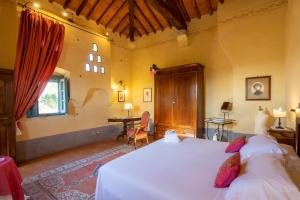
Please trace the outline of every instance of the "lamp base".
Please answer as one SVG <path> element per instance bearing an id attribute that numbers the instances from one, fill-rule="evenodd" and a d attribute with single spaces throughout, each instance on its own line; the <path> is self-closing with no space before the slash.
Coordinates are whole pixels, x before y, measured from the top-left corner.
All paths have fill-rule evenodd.
<path id="1" fill-rule="evenodd" d="M 281 118 L 279 116 L 278 125 L 276 128 L 277 129 L 284 129 L 281 125 Z"/>
<path id="2" fill-rule="evenodd" d="M 284 128 L 280 126 L 278 126 L 274 128 L 278 129 L 284 129 Z"/>

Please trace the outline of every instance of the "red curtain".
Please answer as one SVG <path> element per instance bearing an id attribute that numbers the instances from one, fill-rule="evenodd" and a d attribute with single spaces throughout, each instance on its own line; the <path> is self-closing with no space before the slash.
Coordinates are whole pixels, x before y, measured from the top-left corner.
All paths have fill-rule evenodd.
<path id="1" fill-rule="evenodd" d="M 65 30 L 63 25 L 48 19 L 33 11 L 28 10 L 24 10 L 21 14 L 20 26 L 17 45 L 16 58 L 14 77 L 15 105 L 15 118 L 18 124 L 20 120 L 38 99 L 39 95 L 41 94 L 47 83 L 52 76 L 62 51 Z"/>

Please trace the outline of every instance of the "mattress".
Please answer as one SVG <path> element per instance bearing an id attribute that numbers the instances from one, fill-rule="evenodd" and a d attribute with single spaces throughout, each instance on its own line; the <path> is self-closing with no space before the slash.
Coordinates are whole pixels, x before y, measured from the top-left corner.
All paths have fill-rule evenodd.
<path id="1" fill-rule="evenodd" d="M 214 183 L 215 177 L 221 164 L 232 154 L 223 153 L 228 143 L 222 142 L 218 142 L 207 140 L 188 138 L 179 143 L 167 143 L 162 140 L 157 141 L 145 147 L 125 155 L 107 164 L 100 168 L 98 175 L 95 200 L 133 200 L 137 199 L 150 200 L 162 199 L 167 200 L 180 200 L 184 199 L 195 200 L 203 199 L 218 200 L 224 199 L 225 194 L 227 189 L 214 188 Z"/>

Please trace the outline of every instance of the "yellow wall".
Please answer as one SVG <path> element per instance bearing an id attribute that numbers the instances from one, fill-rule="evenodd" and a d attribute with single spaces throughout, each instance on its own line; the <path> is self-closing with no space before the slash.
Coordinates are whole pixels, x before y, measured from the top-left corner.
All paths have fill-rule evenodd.
<path id="1" fill-rule="evenodd" d="M 300 84 L 300 58 L 299 60 L 300 54 L 300 28 L 299 24 L 300 18 L 300 1 L 294 0 L 289 0 L 287 15 L 287 31 L 286 40 L 287 44 L 286 49 L 286 78 L 287 76 L 286 83 L 286 100 L 287 108 L 293 108 L 297 107 L 300 100 L 300 92 L 299 88 Z M 291 113 L 289 117 L 289 125 L 294 128 L 295 125 L 295 113 Z"/>
<path id="2" fill-rule="evenodd" d="M 14 69 L 15 56 L 17 39 L 17 34 L 18 30 L 17 25 L 17 17 L 16 4 L 14 0 L 0 0 L 0 25 L 1 29 L 0 34 L 0 68 Z"/>

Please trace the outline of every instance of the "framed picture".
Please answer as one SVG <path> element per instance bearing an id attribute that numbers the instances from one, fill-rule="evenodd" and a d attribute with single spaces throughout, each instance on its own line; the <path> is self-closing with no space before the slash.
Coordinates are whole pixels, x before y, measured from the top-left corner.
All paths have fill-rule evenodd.
<path id="1" fill-rule="evenodd" d="M 125 102 L 125 92 L 123 91 L 118 91 L 118 102 Z"/>
<path id="2" fill-rule="evenodd" d="M 143 101 L 146 102 L 152 102 L 152 88 L 144 88 L 143 93 Z"/>
<path id="3" fill-rule="evenodd" d="M 246 99 L 247 101 L 264 100 L 271 100 L 271 76 L 264 76 L 260 77 L 252 77 L 246 78 Z"/>

